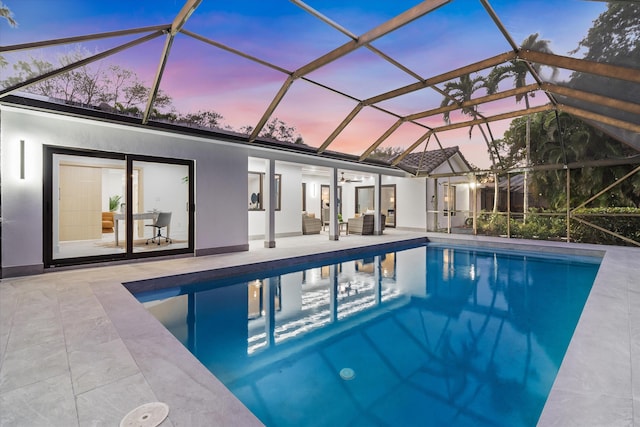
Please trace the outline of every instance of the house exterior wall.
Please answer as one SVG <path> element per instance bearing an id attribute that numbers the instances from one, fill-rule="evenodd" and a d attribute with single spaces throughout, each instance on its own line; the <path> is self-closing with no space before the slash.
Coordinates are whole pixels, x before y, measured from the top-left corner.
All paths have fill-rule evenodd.
<path id="1" fill-rule="evenodd" d="M 293 236 L 302 234 L 302 222 L 301 218 L 302 206 L 302 200 L 301 185 L 302 179 L 301 166 L 280 162 L 276 162 L 275 173 L 281 175 L 281 209 L 275 212 L 275 221 L 276 237 Z M 250 239 L 259 239 L 264 237 L 265 231 L 266 211 L 262 210 L 258 211 L 254 211 L 248 210 L 248 231 Z M 248 158 L 248 171 L 265 173 L 265 159 Z"/>
<path id="2" fill-rule="evenodd" d="M 246 149 L 200 139 L 162 132 L 59 115 L 4 107 L 0 111 L 1 127 L 0 131 L 2 172 L 2 269 L 20 268 L 24 273 L 37 272 L 43 266 L 43 145 L 183 159 L 195 159 L 196 210 L 195 217 L 196 228 L 195 243 L 196 253 L 225 250 L 239 250 L 248 247 L 248 234 L 246 217 L 247 157 Z M 24 180 L 19 178 L 19 140 L 25 140 L 26 171 Z"/>
<path id="3" fill-rule="evenodd" d="M 426 225 L 426 180 L 423 178 L 404 178 L 383 176 L 382 185 L 391 184 L 396 184 L 396 229 L 405 229 L 425 231 Z"/>
<path id="4" fill-rule="evenodd" d="M 321 218 L 321 185 L 328 185 L 329 182 L 327 178 L 314 175 L 305 175 L 303 174 L 300 181 L 306 183 L 306 212 L 315 214 L 315 218 Z"/>
<path id="5" fill-rule="evenodd" d="M 427 178 L 427 195 L 426 199 L 429 211 L 427 222 L 429 231 L 435 231 L 445 229 L 449 227 L 465 227 L 465 221 L 468 217 L 472 217 L 472 190 L 469 184 L 469 179 L 465 176 L 453 176 L 449 178 Z M 444 199 L 446 184 L 450 182 L 451 185 L 456 187 L 456 214 L 450 216 L 444 213 Z M 469 171 L 469 169 L 457 153 L 450 160 L 455 173 Z M 432 171 L 432 175 L 452 173 L 451 168 L 446 161 Z"/>
<path id="6" fill-rule="evenodd" d="M 302 182 L 307 184 L 306 209 L 320 217 L 321 185 L 329 185 L 328 177 L 303 173 L 305 163 L 329 172 L 333 167 L 358 170 L 366 175 L 382 172 L 381 185 L 396 185 L 396 229 L 423 230 L 427 229 L 429 202 L 434 186 L 434 180 L 401 176 L 401 171 L 281 152 L 274 150 L 131 125 L 118 124 L 48 112 L 35 111 L 3 104 L 0 110 L 1 199 L 2 227 L 2 261 L 3 276 L 9 270 L 24 274 L 40 273 L 43 267 L 43 149 L 46 145 L 76 149 L 190 160 L 194 160 L 195 214 L 195 255 L 202 255 L 248 249 L 249 238 L 263 238 L 265 230 L 265 211 L 248 211 L 248 171 L 264 172 L 266 159 L 275 159 L 275 173 L 281 175 L 281 210 L 275 212 L 275 235 L 281 237 L 301 234 Z M 342 188 L 342 213 L 344 220 L 355 215 L 355 187 L 373 185 L 373 180 L 368 178 L 358 183 L 343 183 Z M 25 140 L 26 179 L 19 178 L 19 140 Z M 469 209 L 468 188 L 461 185 L 458 189 L 458 210 Z M 451 160 L 456 170 L 466 170 L 465 162 L 455 156 Z M 465 215 L 456 215 L 452 220 L 452 226 L 464 224 Z M 433 173 L 445 173 L 451 171 L 446 163 Z M 447 224 L 442 214 L 438 220 L 441 228 Z M 465 181 L 464 177 L 451 178 L 452 183 Z"/>

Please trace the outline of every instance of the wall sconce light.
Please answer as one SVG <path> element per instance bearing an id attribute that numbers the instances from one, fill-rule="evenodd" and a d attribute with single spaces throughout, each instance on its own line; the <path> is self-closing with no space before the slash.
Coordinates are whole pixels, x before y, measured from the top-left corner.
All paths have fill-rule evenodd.
<path id="1" fill-rule="evenodd" d="M 20 179 L 23 180 L 25 179 L 25 142 L 24 140 L 20 140 Z"/>
<path id="2" fill-rule="evenodd" d="M 311 186 L 311 194 L 313 198 L 317 197 L 317 183 L 313 182 Z"/>

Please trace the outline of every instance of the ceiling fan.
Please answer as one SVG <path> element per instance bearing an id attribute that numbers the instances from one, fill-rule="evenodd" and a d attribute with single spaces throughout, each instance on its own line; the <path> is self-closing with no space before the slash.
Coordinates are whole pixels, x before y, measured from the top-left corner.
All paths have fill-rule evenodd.
<path id="1" fill-rule="evenodd" d="M 362 179 L 349 179 L 344 177 L 344 172 L 341 172 L 341 178 L 339 182 L 340 183 L 357 183 L 362 182 Z"/>

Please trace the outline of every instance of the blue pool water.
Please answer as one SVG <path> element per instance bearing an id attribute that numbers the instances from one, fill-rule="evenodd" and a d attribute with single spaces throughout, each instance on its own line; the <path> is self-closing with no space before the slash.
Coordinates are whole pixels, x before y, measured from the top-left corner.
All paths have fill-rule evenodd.
<path id="1" fill-rule="evenodd" d="M 239 280 L 229 279 L 137 295 L 150 311 L 257 416 L 268 426 L 533 426 L 537 422 L 599 267 L 599 259 L 476 250 L 431 245 L 385 253 L 374 253 L 321 265 L 306 265 L 295 271 L 272 272 Z"/>

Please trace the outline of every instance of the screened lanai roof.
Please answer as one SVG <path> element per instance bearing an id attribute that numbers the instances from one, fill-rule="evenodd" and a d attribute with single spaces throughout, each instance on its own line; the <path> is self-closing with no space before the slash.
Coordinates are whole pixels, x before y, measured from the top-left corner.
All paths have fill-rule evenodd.
<path id="1" fill-rule="evenodd" d="M 532 112 L 559 110 L 579 117 L 640 152 L 640 3 L 627 1 L 613 2 L 574 0 L 426 0 L 272 1 L 240 0 L 225 2 L 206 0 L 176 0 L 88 2 L 80 0 L 6 0 L 17 26 L 0 19 L 1 98 L 28 90 L 66 101 L 97 106 L 104 103 L 134 114 L 141 124 L 204 112 L 218 113 L 214 127 L 243 136 L 244 142 L 265 141 L 264 135 L 281 125 L 291 142 L 303 143 L 305 151 L 320 154 L 331 150 L 364 161 L 376 150 L 402 149 L 391 163 L 400 162 L 407 154 L 458 146 L 470 163 L 482 168 L 490 168 L 488 141 L 500 138 L 512 119 Z M 581 44 L 600 15 L 620 5 L 632 19 L 615 18 L 611 32 L 590 35 L 602 46 Z M 526 73 L 520 82 L 511 77 L 498 82 L 492 92 L 481 84 L 495 68 L 525 64 Z M 54 93 L 47 82 L 56 82 L 64 88 Z M 141 97 L 132 81 L 146 88 Z M 110 93 L 111 98 L 100 98 L 101 89 Z M 533 34 L 534 45 L 522 43 Z"/>

